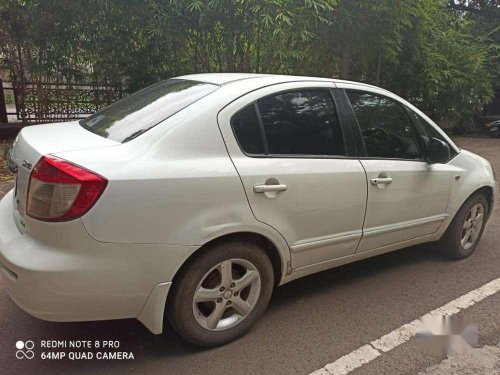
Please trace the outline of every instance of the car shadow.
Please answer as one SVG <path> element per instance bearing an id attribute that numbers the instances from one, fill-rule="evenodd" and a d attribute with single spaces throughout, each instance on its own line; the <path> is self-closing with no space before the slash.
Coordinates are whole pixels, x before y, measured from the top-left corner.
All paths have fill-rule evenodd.
<path id="1" fill-rule="evenodd" d="M 410 247 L 369 258 L 324 271 L 301 278 L 277 288 L 273 296 L 272 304 L 278 307 L 282 304 L 286 304 L 288 299 L 292 296 L 296 299 L 301 297 L 305 297 L 332 291 L 341 286 L 347 286 L 365 279 L 370 279 L 382 274 L 402 268 L 421 266 L 420 263 L 448 263 L 451 261 L 440 253 L 434 243 L 429 243 Z"/>

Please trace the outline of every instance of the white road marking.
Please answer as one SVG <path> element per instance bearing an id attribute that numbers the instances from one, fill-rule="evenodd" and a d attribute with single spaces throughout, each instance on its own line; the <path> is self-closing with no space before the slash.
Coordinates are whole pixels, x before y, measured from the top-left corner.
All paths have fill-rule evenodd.
<path id="1" fill-rule="evenodd" d="M 408 341 L 415 336 L 419 328 L 423 328 L 421 321 L 417 319 L 400 327 L 385 335 L 363 346 L 310 374 L 311 375 L 345 375 L 358 368 L 370 362 L 382 354 L 387 352 Z M 470 307 L 488 297 L 500 291 L 500 278 L 497 278 L 478 288 L 469 292 L 446 304 L 426 314 L 423 318 L 437 315 L 450 316 Z"/>
<path id="2" fill-rule="evenodd" d="M 382 354 L 378 351 L 368 344 L 367 344 L 352 352 L 348 355 L 343 357 L 332 363 L 325 366 L 324 368 L 314 372 L 310 375 L 324 375 L 335 374 L 344 375 L 361 366 L 364 364 L 369 362 Z"/>

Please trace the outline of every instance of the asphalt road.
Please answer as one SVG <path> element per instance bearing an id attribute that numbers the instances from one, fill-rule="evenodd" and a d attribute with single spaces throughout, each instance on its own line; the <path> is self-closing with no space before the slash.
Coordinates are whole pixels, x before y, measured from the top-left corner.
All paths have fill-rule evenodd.
<path id="1" fill-rule="evenodd" d="M 199 349 L 183 343 L 169 327 L 163 336 L 153 336 L 136 320 L 82 323 L 49 323 L 32 318 L 13 304 L 0 281 L 0 374 L 84 373 L 91 371 L 95 374 L 151 373 L 194 374 L 230 373 L 241 374 L 307 374 L 316 370 L 363 345 L 500 276 L 500 211 L 497 205 L 475 254 L 467 260 L 454 262 L 442 257 L 433 246 L 417 246 L 345 266 L 301 279 L 276 289 L 267 312 L 261 320 L 246 336 L 234 343 L 215 349 Z M 17 340 L 109 340 L 118 340 L 122 351 L 133 352 L 135 360 L 96 360 L 88 361 L 15 359 Z M 443 356 L 429 353 L 411 340 L 351 373 L 353 374 L 414 374 L 442 361 Z M 476 304 L 460 314 L 479 324 L 479 345 L 497 345 L 500 338 L 500 292 Z M 459 146 L 477 153 L 489 159 L 500 177 L 500 139 L 480 138 L 456 138 Z"/>

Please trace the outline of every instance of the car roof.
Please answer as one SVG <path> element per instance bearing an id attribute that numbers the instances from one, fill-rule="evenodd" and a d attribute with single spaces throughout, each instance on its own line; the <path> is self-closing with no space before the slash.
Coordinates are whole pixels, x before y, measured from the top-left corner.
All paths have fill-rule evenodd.
<path id="1" fill-rule="evenodd" d="M 220 85 L 224 85 L 238 81 L 259 78 L 263 80 L 272 78 L 274 82 L 307 81 L 314 80 L 328 81 L 333 82 L 333 78 L 300 76 L 284 75 L 268 74 L 246 73 L 203 73 L 199 74 L 194 74 L 181 76 L 175 78 L 192 80 Z"/>
<path id="2" fill-rule="evenodd" d="M 275 83 L 296 81 L 315 81 L 332 82 L 340 84 L 350 84 L 360 86 L 373 88 L 386 91 L 388 91 L 379 87 L 364 83 L 352 81 L 336 79 L 325 77 L 298 76 L 288 75 L 266 74 L 248 73 L 202 73 L 198 74 L 193 74 L 181 76 L 175 78 L 209 83 L 219 85 L 225 85 L 244 80 L 260 78 L 263 86 L 266 85 L 266 81 L 270 79 Z"/>
<path id="3" fill-rule="evenodd" d="M 196 81 L 210 83 L 214 84 L 221 85 L 229 83 L 246 79 L 256 78 L 270 76 L 265 74 L 243 73 L 202 73 L 198 74 L 193 74 L 181 76 L 176 78 Z"/>

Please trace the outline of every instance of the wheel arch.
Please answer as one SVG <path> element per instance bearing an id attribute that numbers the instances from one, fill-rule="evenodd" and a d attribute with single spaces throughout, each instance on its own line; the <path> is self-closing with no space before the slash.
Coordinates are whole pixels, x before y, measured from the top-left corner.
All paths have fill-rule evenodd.
<path id="1" fill-rule="evenodd" d="M 203 253 L 208 251 L 219 243 L 226 241 L 239 241 L 256 243 L 262 246 L 267 253 L 271 261 L 275 278 L 275 286 L 285 283 L 287 272 L 290 262 L 290 251 L 286 242 L 282 236 L 277 232 L 273 231 L 272 228 L 248 227 L 243 228 L 239 227 L 232 231 L 227 228 L 219 232 L 213 232 L 211 236 L 202 242 L 202 246 L 196 246 L 196 249 L 190 253 L 176 270 L 169 282 L 163 283 L 156 286 L 153 291 L 138 317 L 138 320 L 142 322 L 149 330 L 155 334 L 159 334 L 163 332 L 166 326 L 166 321 L 175 291 L 176 286 L 181 275 L 188 270 L 190 265 Z"/>
<path id="2" fill-rule="evenodd" d="M 489 218 L 493 210 L 494 206 L 494 191 L 492 187 L 490 186 L 484 186 L 475 190 L 466 200 L 467 200 L 472 196 L 479 193 L 479 194 L 483 194 L 486 198 L 488 205 L 488 209 L 487 218 Z"/>
<path id="3" fill-rule="evenodd" d="M 276 243 L 266 236 L 261 233 L 250 231 L 236 231 L 217 236 L 207 241 L 189 256 L 183 263 L 176 272 L 171 283 L 172 287 L 166 298 L 164 308 L 165 313 L 169 311 L 169 306 L 173 298 L 176 281 L 180 278 L 182 274 L 188 270 L 190 265 L 203 253 L 208 251 L 221 242 L 230 241 L 239 241 L 256 243 L 263 247 L 271 260 L 275 277 L 275 286 L 279 285 L 286 273 L 289 262 L 289 251 L 284 252 Z M 163 320 L 167 319 L 164 313 Z M 286 256 L 288 253 L 288 259 Z"/>
<path id="4" fill-rule="evenodd" d="M 471 193 L 461 202 L 453 216 L 454 218 L 462 206 L 472 197 L 477 194 L 481 194 L 484 195 L 487 201 L 488 205 L 487 210 L 488 208 L 487 217 L 488 219 L 490 215 L 493 210 L 494 202 L 494 191 L 492 187 L 487 185 L 482 186 L 477 188 Z"/>
<path id="5" fill-rule="evenodd" d="M 488 220 L 493 210 L 495 196 L 493 187 L 489 185 L 483 185 L 476 188 L 471 192 L 462 200 L 456 205 L 456 207 L 450 215 L 441 229 L 436 232 L 434 236 L 433 241 L 439 240 L 444 234 L 459 211 L 462 206 L 473 196 L 477 194 L 483 194 L 486 198 L 488 205 L 488 209 L 487 218 Z"/>
<path id="6" fill-rule="evenodd" d="M 275 285 L 280 284 L 283 277 L 287 271 L 287 265 L 289 261 L 289 251 L 287 247 L 286 251 L 280 250 L 281 245 L 276 243 L 267 236 L 261 233 L 253 231 L 236 231 L 233 232 L 222 234 L 208 240 L 204 243 L 184 261 L 175 274 L 172 280 L 173 285 L 175 285 L 178 278 L 186 271 L 196 258 L 200 256 L 204 252 L 208 251 L 215 246 L 220 243 L 228 241 L 234 241 L 249 242 L 260 245 L 267 253 L 272 263 L 275 277 Z"/>

